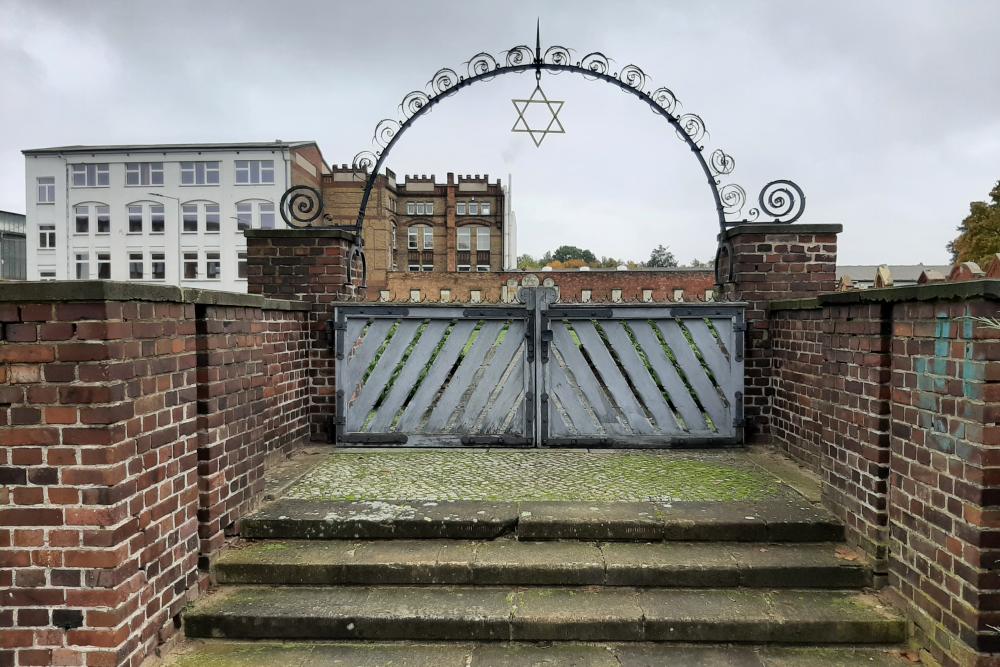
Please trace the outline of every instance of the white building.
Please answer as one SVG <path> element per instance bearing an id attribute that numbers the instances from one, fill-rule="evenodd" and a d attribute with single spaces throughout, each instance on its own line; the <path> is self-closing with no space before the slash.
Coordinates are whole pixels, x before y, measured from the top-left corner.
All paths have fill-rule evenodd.
<path id="1" fill-rule="evenodd" d="M 315 142 L 274 142 L 263 143 L 100 146 L 70 146 L 25 150 L 28 254 L 27 275 L 29 280 L 105 279 L 150 282 L 242 292 L 246 292 L 246 245 L 243 229 L 285 227 L 278 210 L 281 195 L 292 183 L 319 186 L 322 174 L 329 172 Z"/>

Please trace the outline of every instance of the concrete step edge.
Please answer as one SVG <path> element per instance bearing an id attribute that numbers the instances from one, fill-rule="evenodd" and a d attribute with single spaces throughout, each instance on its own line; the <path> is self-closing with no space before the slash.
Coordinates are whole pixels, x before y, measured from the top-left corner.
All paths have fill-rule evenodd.
<path id="1" fill-rule="evenodd" d="M 231 548 L 215 565 L 214 574 L 218 584 L 327 585 L 338 584 L 579 586 L 583 585 L 689 587 L 819 588 L 842 589 L 870 587 L 872 580 L 871 570 L 857 554 L 831 544 L 662 543 L 524 542 L 508 540 L 488 541 L 265 541 Z"/>
<path id="2" fill-rule="evenodd" d="M 315 587 L 227 587 L 195 605 L 184 617 L 186 636 L 243 639 L 314 639 L 540 641 L 610 641 L 741 642 L 796 644 L 894 644 L 906 640 L 906 624 L 902 617 L 870 594 L 838 591 L 758 591 L 743 589 L 693 589 L 458 587 Z"/>

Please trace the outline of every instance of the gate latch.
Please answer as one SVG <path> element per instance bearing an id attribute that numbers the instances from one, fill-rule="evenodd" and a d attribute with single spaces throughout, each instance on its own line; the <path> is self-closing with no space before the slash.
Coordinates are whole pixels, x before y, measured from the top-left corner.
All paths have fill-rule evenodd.
<path id="1" fill-rule="evenodd" d="M 553 340 L 553 332 L 550 330 L 543 330 L 541 333 L 541 360 L 543 364 L 549 362 L 549 353 L 551 341 Z"/>

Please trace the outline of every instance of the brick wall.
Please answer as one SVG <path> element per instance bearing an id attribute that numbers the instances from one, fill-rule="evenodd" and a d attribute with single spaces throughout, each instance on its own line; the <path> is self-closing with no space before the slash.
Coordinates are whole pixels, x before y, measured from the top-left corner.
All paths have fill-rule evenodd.
<path id="1" fill-rule="evenodd" d="M 306 314 L 294 304 L 247 296 L 105 282 L 8 284 L 0 308 L 0 609 L 0 665 L 136 665 L 177 629 L 180 609 L 206 583 L 204 569 L 221 544 L 219 533 L 255 502 L 265 459 L 289 450 L 305 432 L 305 386 L 309 341 L 305 327 Z"/>
<path id="2" fill-rule="evenodd" d="M 248 247 L 248 293 L 274 298 L 298 300 L 308 307 L 309 313 L 311 383 L 307 410 L 312 440 L 328 440 L 328 420 L 335 411 L 335 361 L 327 336 L 327 320 L 332 317 L 333 303 L 340 301 L 364 300 L 367 288 L 362 287 L 363 273 L 359 259 L 350 260 L 350 252 L 355 240 L 354 234 L 337 230 L 306 228 L 277 230 L 247 230 L 246 234 Z M 348 267 L 351 271 L 352 281 L 347 280 Z"/>
<path id="3" fill-rule="evenodd" d="M 836 288 L 836 269 L 837 235 L 843 228 L 837 224 L 748 224 L 731 227 L 721 234 L 718 273 L 722 299 L 747 302 L 747 353 L 745 359 L 745 434 L 749 441 L 768 442 L 769 426 L 768 419 L 772 394 L 772 358 L 767 307 L 772 300 L 808 297 Z"/>
<path id="4" fill-rule="evenodd" d="M 590 290 L 593 302 L 611 302 L 613 290 L 621 290 L 623 301 L 643 301 L 643 290 L 652 290 L 651 301 L 674 301 L 674 290 L 683 290 L 683 299 L 689 301 L 703 301 L 708 290 L 714 290 L 715 280 L 713 271 L 709 269 L 658 269 L 625 271 L 605 270 L 580 271 L 576 270 L 487 272 L 436 272 L 426 273 L 401 271 L 388 273 L 386 290 L 391 301 L 410 301 L 411 290 L 420 290 L 421 300 L 436 302 L 441 300 L 441 290 L 449 290 L 451 301 L 469 302 L 472 290 L 478 290 L 483 302 L 500 302 L 506 285 L 508 294 L 513 294 L 529 274 L 541 281 L 550 279 L 559 290 L 561 301 L 576 302 L 581 300 L 583 290 Z M 380 290 L 371 289 L 368 298 L 374 302 L 381 299 Z"/>
<path id="5" fill-rule="evenodd" d="M 769 330 L 772 338 L 774 399 L 769 419 L 776 444 L 822 474 L 824 503 L 846 523 L 850 540 L 864 548 L 908 608 L 921 640 L 940 664 L 958 666 L 995 664 L 988 652 L 1000 651 L 1000 635 L 989 626 L 1000 626 L 1000 599 L 996 565 L 1000 560 L 1000 516 L 997 512 L 1000 456 L 994 453 L 1000 442 L 1000 332 L 974 324 L 967 316 L 995 316 L 1000 309 L 1000 281 L 981 281 L 820 295 L 818 299 L 773 303 Z"/>

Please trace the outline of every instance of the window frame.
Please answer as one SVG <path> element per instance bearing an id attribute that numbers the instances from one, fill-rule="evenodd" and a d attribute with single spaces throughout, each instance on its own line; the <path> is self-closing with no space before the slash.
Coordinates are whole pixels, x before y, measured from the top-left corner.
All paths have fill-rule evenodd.
<path id="1" fill-rule="evenodd" d="M 180 187 L 217 187 L 221 185 L 221 161 L 180 161 Z M 208 177 L 213 172 L 215 176 L 215 182 L 210 182 Z M 191 182 L 185 184 L 185 177 L 189 173 L 191 177 Z"/>
<path id="2" fill-rule="evenodd" d="M 155 281 L 162 281 L 166 279 L 166 252 L 161 250 L 157 251 L 151 251 L 149 252 L 150 258 L 150 280 Z M 159 264 L 162 271 L 162 276 L 157 278 L 157 264 Z"/>
<path id="3" fill-rule="evenodd" d="M 182 249 L 181 254 L 181 280 L 200 280 L 200 259 L 201 253 L 196 250 L 190 249 Z M 194 277 L 188 276 L 188 266 L 194 266 Z"/>
<path id="4" fill-rule="evenodd" d="M 70 186 L 73 188 L 99 188 L 110 187 L 110 163 L 70 163 Z M 77 176 L 82 174 L 84 183 L 80 184 L 77 183 Z M 93 176 L 93 182 L 91 182 L 91 176 Z M 99 181 L 105 180 L 103 184 Z M 78 170 L 78 167 L 83 168 Z"/>
<path id="5" fill-rule="evenodd" d="M 74 251 L 74 275 L 76 280 L 90 280 L 90 251 Z M 85 276 L 81 276 L 81 267 L 85 268 Z"/>
<path id="6" fill-rule="evenodd" d="M 36 179 L 36 204 L 41 205 L 55 205 L 55 177 L 51 176 L 38 176 Z M 43 197 L 43 191 L 45 194 Z"/>
<path id="7" fill-rule="evenodd" d="M 162 187 L 164 184 L 164 163 L 162 162 L 129 162 L 125 163 L 125 187 Z M 135 176 L 136 182 L 130 183 L 130 177 Z"/>
<path id="8" fill-rule="evenodd" d="M 57 246 L 57 239 L 54 223 L 38 224 L 38 246 L 40 250 L 54 250 Z"/>
<path id="9" fill-rule="evenodd" d="M 275 160 L 259 159 L 248 159 L 246 160 L 234 160 L 234 184 L 243 186 L 266 185 L 275 185 Z M 264 180 L 264 173 L 270 171 L 270 180 Z M 244 170 L 246 174 L 246 180 L 241 180 L 241 174 Z M 270 163 L 266 167 L 265 163 Z"/>
<path id="10" fill-rule="evenodd" d="M 129 273 L 129 280 L 145 280 L 145 251 L 129 249 L 128 251 L 127 249 Z M 139 266 L 139 273 L 138 277 L 134 276 L 136 266 Z M 139 260 L 135 260 L 137 256 Z"/>

